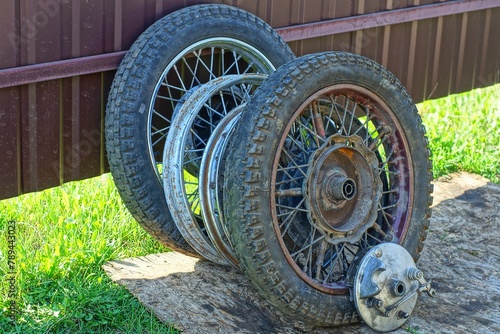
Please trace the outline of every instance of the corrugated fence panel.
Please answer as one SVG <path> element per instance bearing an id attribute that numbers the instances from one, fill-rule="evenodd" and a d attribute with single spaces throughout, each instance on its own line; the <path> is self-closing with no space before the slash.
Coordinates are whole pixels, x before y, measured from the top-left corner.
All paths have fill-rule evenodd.
<path id="1" fill-rule="evenodd" d="M 101 165 L 100 161 L 102 156 L 101 133 L 102 135 L 101 122 L 102 112 L 101 101 L 104 97 L 102 91 L 101 74 L 96 73 L 64 80 L 64 106 L 62 113 L 63 130 L 62 134 L 63 148 L 60 167 L 64 181 L 87 178 L 101 173 Z M 99 0 L 92 1 L 71 1 L 70 22 L 77 22 L 81 24 L 68 26 L 67 35 L 72 36 L 70 45 L 72 57 L 78 57 L 103 53 L 107 44 L 103 30 L 106 15 L 102 15 L 105 7 L 103 2 Z"/>
<path id="2" fill-rule="evenodd" d="M 493 82 L 500 82 L 500 44 L 498 35 L 500 31 L 500 9 L 497 8 L 486 11 L 485 20 L 486 31 L 482 39 L 481 58 L 479 75 L 476 75 L 477 80 L 474 87 L 480 87 L 489 85 Z M 477 37 L 481 39 L 481 36 Z"/>
<path id="3" fill-rule="evenodd" d="M 0 88 L 0 135 L 0 199 L 59 185 L 64 182 L 82 179 L 104 173 L 107 167 L 104 148 L 103 123 L 105 106 L 115 69 L 122 54 L 147 27 L 163 16 L 181 8 L 199 3 L 222 3 L 239 7 L 257 15 L 282 32 L 297 55 L 329 50 L 340 50 L 358 53 L 380 62 L 395 74 L 410 91 L 416 102 L 495 83 L 500 81 L 500 44 L 497 39 L 500 28 L 500 0 L 483 1 L 391 0 L 385 1 L 351 0 L 214 0 L 11 0 L 0 3 Z M 410 12 L 398 13 L 397 9 L 416 8 L 434 3 L 459 5 L 465 8 L 472 5 L 482 6 L 494 4 L 497 8 L 474 11 L 463 10 L 456 14 L 417 20 L 404 19 Z M 332 32 L 327 31 L 314 37 L 290 38 L 283 29 L 292 26 L 297 37 L 317 29 L 306 25 L 319 22 L 337 24 Z M 390 13 L 371 26 L 365 26 L 378 13 Z M 350 25 L 351 19 L 363 18 Z"/>
<path id="4" fill-rule="evenodd" d="M 0 198 L 4 198 L 16 196 L 21 193 L 21 154 L 20 150 L 21 146 L 20 131 L 20 87 L 3 88 L 0 93 L 0 184 Z"/>
<path id="5" fill-rule="evenodd" d="M 45 82 L 29 84 L 21 87 L 21 128 L 22 182 L 23 192 L 47 188 L 59 183 L 58 169 L 54 169 L 51 163 L 59 160 L 61 145 L 59 138 L 61 132 L 60 123 L 60 80 L 50 80 Z M 61 32 L 59 25 L 51 24 L 50 20 L 60 21 L 60 12 L 56 10 L 57 6 L 50 6 L 42 11 L 37 1 L 33 0 L 20 1 L 20 9 L 19 13 L 21 24 L 20 46 L 19 51 L 21 64 L 39 64 L 59 60 L 61 52 L 60 36 Z"/>
<path id="6" fill-rule="evenodd" d="M 0 198 L 12 197 L 21 193 L 21 162 L 20 115 L 21 87 L 8 87 L 0 90 Z M 16 58 L 11 48 L 15 47 L 16 24 L 12 17 L 18 17 L 18 3 L 10 1 L 3 5 L 0 11 L 0 31 L 4 32 L 4 46 L 0 48 L 0 68 L 7 68 L 14 67 L 18 65 Z"/>

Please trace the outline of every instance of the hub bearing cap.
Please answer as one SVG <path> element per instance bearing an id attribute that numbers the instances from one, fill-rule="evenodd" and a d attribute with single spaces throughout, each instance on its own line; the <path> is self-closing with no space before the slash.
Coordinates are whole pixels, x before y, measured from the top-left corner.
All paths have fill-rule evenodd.
<path id="1" fill-rule="evenodd" d="M 434 297 L 435 291 L 431 286 L 431 282 L 425 279 L 422 271 L 417 268 L 413 259 L 406 249 L 399 245 L 392 243 L 382 243 L 358 255 L 354 260 L 348 273 L 348 283 L 351 287 L 351 294 L 358 312 L 360 316 L 369 327 L 381 332 L 386 332 L 394 330 L 403 325 L 411 314 L 416 304 L 418 296 L 421 292 L 426 292 L 430 297 Z"/>

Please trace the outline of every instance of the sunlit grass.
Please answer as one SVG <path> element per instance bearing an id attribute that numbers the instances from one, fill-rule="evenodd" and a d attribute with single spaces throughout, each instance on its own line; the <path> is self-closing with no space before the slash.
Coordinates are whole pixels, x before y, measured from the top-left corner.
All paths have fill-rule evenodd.
<path id="1" fill-rule="evenodd" d="M 450 96 L 440 99 L 424 102 L 418 106 L 427 130 L 431 146 L 434 171 L 436 177 L 458 171 L 466 171 L 482 175 L 496 183 L 500 183 L 500 84 L 488 88 L 473 90 L 475 91 Z"/>
<path id="2" fill-rule="evenodd" d="M 7 221 L 16 220 L 16 255 L 18 296 L 16 300 L 19 310 L 16 325 L 7 316 L 6 298 L 0 298 L 0 332 L 35 333 L 53 332 L 80 333 L 111 332 L 130 333 L 171 333 L 169 326 L 161 323 L 151 314 L 123 287 L 112 282 L 100 267 L 109 260 L 166 251 L 167 250 L 149 236 L 132 218 L 121 202 L 110 176 L 105 175 L 94 179 L 67 184 L 60 187 L 0 202 L 0 276 L 5 277 L 7 269 L 6 252 Z M 7 284 L 3 280 L 0 289 L 2 296 L 7 296 Z"/>

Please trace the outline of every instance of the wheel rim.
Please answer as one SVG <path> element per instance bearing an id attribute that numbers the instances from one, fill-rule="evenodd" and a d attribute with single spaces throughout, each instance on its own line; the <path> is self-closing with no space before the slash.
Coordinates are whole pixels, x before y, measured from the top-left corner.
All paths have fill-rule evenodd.
<path id="1" fill-rule="evenodd" d="M 183 50 L 167 64 L 154 89 L 148 111 L 147 135 L 149 155 L 151 163 L 154 167 L 158 177 L 161 181 L 163 171 L 161 154 L 171 125 L 174 112 L 183 95 L 195 87 L 222 76 L 230 74 L 240 75 L 248 73 L 255 73 L 270 74 L 276 69 L 268 58 L 262 54 L 258 49 L 240 40 L 230 38 L 218 37 L 205 39 L 192 44 Z"/>
<path id="2" fill-rule="evenodd" d="M 200 201 L 203 218 L 208 234 L 213 245 L 235 269 L 240 269 L 239 264 L 229 240 L 226 225 L 223 218 L 222 193 L 224 162 L 224 152 L 231 134 L 241 115 L 241 113 L 246 107 L 246 103 L 237 107 L 224 117 L 211 135 L 204 152 L 201 164 L 199 183 Z"/>
<path id="3" fill-rule="evenodd" d="M 249 99 L 256 85 L 260 84 L 267 76 L 262 74 L 247 74 L 220 77 L 200 86 L 194 91 L 189 93 L 186 101 L 180 103 L 177 109 L 177 114 L 173 121 L 172 126 L 167 136 L 162 164 L 169 167 L 169 172 L 163 174 L 164 189 L 167 203 L 176 225 L 187 242 L 201 255 L 209 260 L 221 264 L 235 263 L 227 260 L 228 254 L 219 252 L 219 248 L 214 246 L 205 225 L 199 196 L 200 184 L 207 181 L 200 176 L 201 161 L 210 137 L 220 121 L 232 110 L 246 103 Z M 199 133 L 197 127 L 201 124 L 205 125 L 203 135 Z M 217 106 L 211 102 L 217 100 Z"/>
<path id="4" fill-rule="evenodd" d="M 344 84 L 330 86 L 313 93 L 293 114 L 282 135 L 272 169 L 271 206 L 274 228 L 287 262 L 306 283 L 323 292 L 334 294 L 348 294 L 345 279 L 352 259 L 361 250 L 383 242 L 403 242 L 412 208 L 413 178 L 407 143 L 394 112 L 375 94 L 357 85 Z"/>

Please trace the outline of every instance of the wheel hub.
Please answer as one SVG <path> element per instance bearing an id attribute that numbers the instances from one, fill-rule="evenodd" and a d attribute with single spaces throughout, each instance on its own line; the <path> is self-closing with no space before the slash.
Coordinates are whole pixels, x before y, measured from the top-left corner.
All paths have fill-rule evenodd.
<path id="1" fill-rule="evenodd" d="M 311 156 L 306 179 L 304 183 L 307 204 L 309 208 L 311 221 L 326 237 L 329 242 L 336 244 L 342 242 L 349 242 L 353 243 L 359 240 L 364 232 L 373 225 L 377 214 L 377 204 L 380 200 L 382 189 L 382 183 L 376 171 L 378 164 L 377 156 L 368 149 L 361 138 L 357 135 L 345 136 L 335 134 L 328 139 L 324 145 Z"/>

